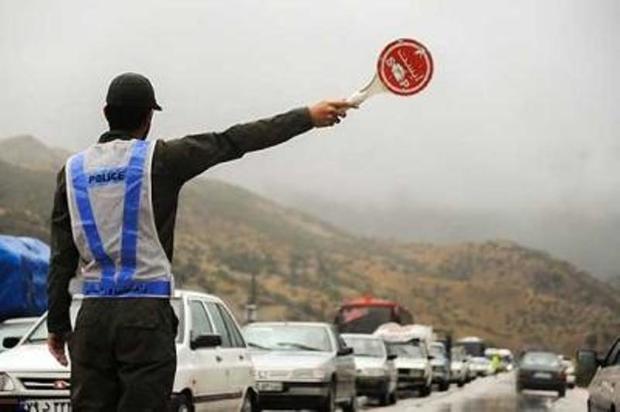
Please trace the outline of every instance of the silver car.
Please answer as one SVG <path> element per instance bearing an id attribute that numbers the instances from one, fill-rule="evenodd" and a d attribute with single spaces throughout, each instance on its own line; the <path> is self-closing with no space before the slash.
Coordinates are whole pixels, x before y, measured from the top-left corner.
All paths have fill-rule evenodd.
<path id="1" fill-rule="evenodd" d="M 581 386 L 588 386 L 588 393 L 587 408 L 588 412 L 600 412 L 617 411 L 620 406 L 620 338 L 618 338 L 610 348 L 604 357 L 600 357 L 598 353 L 592 350 L 579 350 L 577 353 L 577 371 L 576 382 Z"/>
<path id="2" fill-rule="evenodd" d="M 416 339 L 402 342 L 389 341 L 385 341 L 389 351 L 398 356 L 395 360 L 398 376 L 398 385 L 399 389 L 414 389 L 419 391 L 420 395 L 424 397 L 430 395 L 432 391 L 432 368 L 430 362 L 429 355 L 423 342 Z"/>
<path id="3" fill-rule="evenodd" d="M 432 342 L 428 349 L 431 356 L 432 376 L 433 383 L 436 383 L 439 387 L 439 391 L 445 391 L 449 389 L 451 381 L 451 363 L 449 358 L 447 355 L 445 345 L 441 342 Z"/>
<path id="4" fill-rule="evenodd" d="M 334 411 L 339 404 L 345 412 L 355 411 L 357 406 L 355 382 L 355 367 L 352 349 L 347 346 L 333 326 L 326 323 L 294 322 L 261 322 L 248 325 L 243 330 L 248 345 L 252 351 L 252 357 L 255 367 L 260 409 L 317 409 L 321 411 Z"/>
<path id="5" fill-rule="evenodd" d="M 343 334 L 342 337 L 348 346 L 354 349 L 354 358 L 357 372 L 356 385 L 358 395 L 378 399 L 381 405 L 395 404 L 397 400 L 397 381 L 398 377 L 394 361 L 396 355 L 388 353 L 385 343 L 381 338 L 368 334 Z"/>
<path id="6" fill-rule="evenodd" d="M 451 354 L 451 382 L 456 383 L 458 387 L 462 387 L 468 382 L 471 373 L 470 371 L 469 360 L 463 348 L 463 347 L 455 346 L 457 347 L 452 347 Z"/>

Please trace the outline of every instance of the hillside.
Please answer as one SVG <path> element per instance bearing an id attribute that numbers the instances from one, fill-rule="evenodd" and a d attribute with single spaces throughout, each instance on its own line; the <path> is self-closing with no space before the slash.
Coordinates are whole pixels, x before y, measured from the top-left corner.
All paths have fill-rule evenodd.
<path id="1" fill-rule="evenodd" d="M 179 285 L 216 293 L 230 302 L 240 314 L 248 296 L 251 273 L 258 274 L 260 317 L 264 319 L 331 319 L 340 300 L 368 293 L 400 301 L 411 309 L 419 322 L 432 324 L 453 330 L 455 335 L 480 335 L 500 345 L 517 349 L 529 345 L 543 345 L 570 352 L 586 342 L 603 347 L 620 332 L 616 316 L 620 308 L 620 298 L 615 290 L 568 263 L 508 241 L 495 241 L 438 246 L 429 244 L 407 244 L 355 237 L 305 214 L 281 206 L 245 190 L 219 181 L 199 178 L 183 189 L 178 220 L 174 269 Z M 48 149 L 33 138 L 0 141 L 0 233 L 27 234 L 48 240 L 48 220 L 54 188 L 55 171 L 66 155 L 63 151 Z M 20 146 L 7 156 L 9 146 Z"/>

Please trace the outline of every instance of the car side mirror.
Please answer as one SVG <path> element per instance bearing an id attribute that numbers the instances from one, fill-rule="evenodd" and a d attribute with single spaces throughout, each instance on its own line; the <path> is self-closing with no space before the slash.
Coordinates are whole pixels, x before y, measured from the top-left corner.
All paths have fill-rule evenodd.
<path id="1" fill-rule="evenodd" d="M 435 356 L 431 355 L 427 355 L 429 356 L 427 357 L 429 361 L 435 359 Z"/>
<path id="2" fill-rule="evenodd" d="M 387 359 L 388 361 L 392 361 L 396 359 L 397 357 L 398 359 L 398 355 L 396 354 L 388 354 Z"/>
<path id="3" fill-rule="evenodd" d="M 18 344 L 21 339 L 22 338 L 16 337 L 5 337 L 2 342 L 3 347 L 7 349 L 10 349 L 14 347 Z"/>
<path id="4" fill-rule="evenodd" d="M 578 350 L 577 353 L 576 372 L 575 376 L 577 386 L 584 387 L 588 386 L 597 370 L 599 366 L 602 366 L 602 362 L 599 359 L 596 351 L 592 350 Z"/>
<path id="5" fill-rule="evenodd" d="M 221 346 L 222 342 L 221 335 L 215 334 L 207 334 L 203 335 L 199 335 L 191 338 L 190 343 L 190 349 L 194 350 L 201 348 L 211 348 Z"/>
<path id="6" fill-rule="evenodd" d="M 338 356 L 345 356 L 353 354 L 354 352 L 353 348 L 349 347 L 342 347 L 337 353 Z"/>

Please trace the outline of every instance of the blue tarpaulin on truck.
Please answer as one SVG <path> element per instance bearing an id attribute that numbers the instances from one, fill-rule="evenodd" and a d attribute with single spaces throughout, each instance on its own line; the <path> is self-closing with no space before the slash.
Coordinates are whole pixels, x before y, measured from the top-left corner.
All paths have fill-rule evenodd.
<path id="1" fill-rule="evenodd" d="M 50 249 L 45 243 L 33 238 L 0 235 L 0 322 L 9 318 L 31 316 L 37 316 L 43 314 L 47 308 L 46 282 L 49 264 Z"/>

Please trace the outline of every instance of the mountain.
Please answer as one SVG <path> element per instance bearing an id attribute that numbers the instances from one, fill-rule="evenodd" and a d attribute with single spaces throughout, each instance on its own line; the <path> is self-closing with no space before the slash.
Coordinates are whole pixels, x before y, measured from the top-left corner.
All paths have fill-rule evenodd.
<path id="1" fill-rule="evenodd" d="M 174 272 L 179 285 L 215 293 L 230 302 L 240 316 L 249 294 L 252 274 L 257 278 L 260 319 L 332 319 L 341 300 L 369 293 L 401 302 L 413 312 L 417 321 L 452 330 L 455 336 L 479 335 L 497 344 L 517 350 L 526 346 L 544 346 L 570 353 L 585 344 L 602 348 L 620 333 L 620 324 L 617 320 L 620 304 L 617 290 L 573 266 L 546 253 L 508 241 L 465 242 L 448 245 L 409 243 L 357 237 L 306 214 L 280 205 L 236 186 L 210 179 L 197 178 L 182 190 L 175 249 Z M 33 235 L 47 241 L 56 171 L 68 154 L 45 146 L 32 137 L 0 141 L 0 233 Z M 9 146 L 19 147 L 6 156 Z"/>
<path id="2" fill-rule="evenodd" d="M 339 201 L 288 189 L 278 188 L 265 193 L 281 202 L 316 216 L 325 221 L 334 223 L 352 233 L 364 236 L 397 239 L 404 242 L 421 240 L 434 243 L 451 243 L 463 241 L 482 241 L 489 239 L 508 237 L 519 243 L 546 250 L 587 270 L 594 276 L 603 280 L 620 277 L 620 254 L 615 252 L 620 242 L 620 209 L 608 206 L 615 203 L 609 199 L 603 204 L 577 204 L 567 201 L 526 208 L 485 205 L 482 199 L 477 206 L 428 205 L 422 198 L 412 201 L 391 198 L 366 201 Z"/>
<path id="3" fill-rule="evenodd" d="M 69 156 L 71 153 L 62 149 L 48 147 L 41 141 L 30 135 L 19 135 L 4 139 L 1 142 L 0 159 L 8 163 L 18 164 L 22 168 L 31 170 L 44 171 L 57 170 Z"/>

